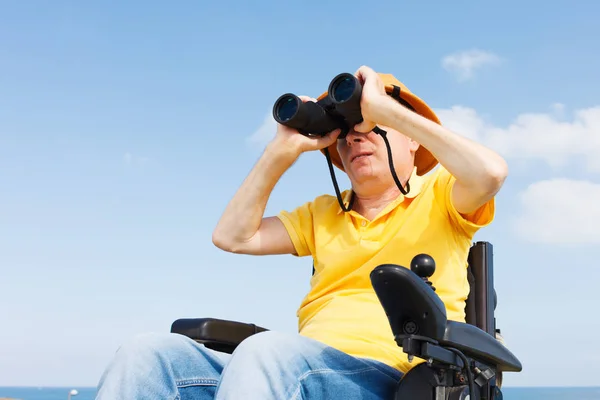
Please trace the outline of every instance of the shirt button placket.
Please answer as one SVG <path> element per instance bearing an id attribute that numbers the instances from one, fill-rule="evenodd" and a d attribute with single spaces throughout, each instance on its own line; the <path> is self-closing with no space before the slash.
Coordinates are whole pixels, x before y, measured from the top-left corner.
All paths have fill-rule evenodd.
<path id="1" fill-rule="evenodd" d="M 367 221 L 363 219 L 360 223 L 359 234 L 359 238 L 360 236 L 359 242 L 362 243 L 364 242 L 364 233 L 366 228 L 367 222 Z"/>

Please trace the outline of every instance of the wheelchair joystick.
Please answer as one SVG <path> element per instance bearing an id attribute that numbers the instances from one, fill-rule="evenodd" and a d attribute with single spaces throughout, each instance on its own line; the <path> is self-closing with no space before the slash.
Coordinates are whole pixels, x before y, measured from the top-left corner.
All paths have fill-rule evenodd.
<path id="1" fill-rule="evenodd" d="M 412 272 L 413 272 L 425 281 L 432 289 L 434 291 L 436 290 L 432 283 L 428 278 L 434 274 L 436 267 L 434 259 L 430 255 L 426 254 L 417 254 L 411 261 L 410 268 Z"/>

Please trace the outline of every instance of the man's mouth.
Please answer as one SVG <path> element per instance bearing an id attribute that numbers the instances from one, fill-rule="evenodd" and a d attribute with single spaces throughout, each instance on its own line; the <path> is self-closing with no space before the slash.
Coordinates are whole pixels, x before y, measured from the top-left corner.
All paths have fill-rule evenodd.
<path id="1" fill-rule="evenodd" d="M 351 162 L 353 162 L 360 159 L 365 158 L 373 154 L 374 153 L 366 152 L 362 152 L 360 153 L 355 155 L 351 158 Z"/>

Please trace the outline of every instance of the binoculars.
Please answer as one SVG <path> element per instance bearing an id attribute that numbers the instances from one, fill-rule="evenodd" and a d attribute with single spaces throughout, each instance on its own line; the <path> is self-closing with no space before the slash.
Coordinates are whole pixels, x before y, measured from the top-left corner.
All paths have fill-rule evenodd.
<path id="1" fill-rule="evenodd" d="M 298 130 L 301 134 L 308 136 L 322 136 L 338 128 L 342 130 L 339 139 L 343 138 L 351 128 L 363 120 L 360 107 L 362 91 L 362 83 L 351 73 L 341 73 L 332 79 L 328 88 L 327 95 L 316 103 L 311 101 L 305 102 L 292 93 L 287 93 L 279 97 L 276 101 L 273 108 L 273 115 L 275 120 L 282 125 Z"/>

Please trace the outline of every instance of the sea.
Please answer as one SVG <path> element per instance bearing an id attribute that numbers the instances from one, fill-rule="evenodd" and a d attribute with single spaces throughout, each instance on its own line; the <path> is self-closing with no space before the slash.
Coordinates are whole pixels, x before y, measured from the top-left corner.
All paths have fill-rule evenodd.
<path id="1" fill-rule="evenodd" d="M 600 386 L 598 387 L 507 387 L 502 389 L 504 399 L 511 400 L 600 400 Z M 0 400 L 8 399 L 25 400 L 65 400 L 69 398 L 69 394 L 74 388 L 79 393 L 75 396 L 71 396 L 71 400 L 93 400 L 95 395 L 95 388 L 61 387 L 0 387 Z"/>

